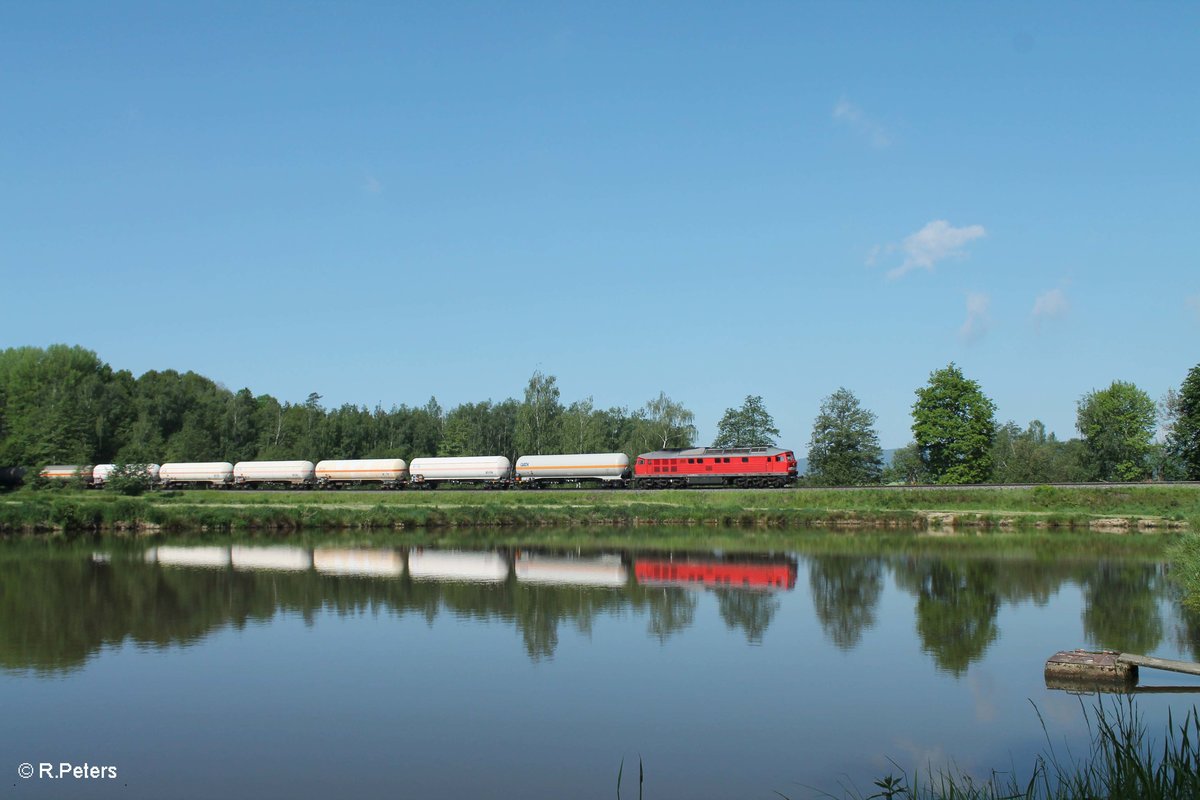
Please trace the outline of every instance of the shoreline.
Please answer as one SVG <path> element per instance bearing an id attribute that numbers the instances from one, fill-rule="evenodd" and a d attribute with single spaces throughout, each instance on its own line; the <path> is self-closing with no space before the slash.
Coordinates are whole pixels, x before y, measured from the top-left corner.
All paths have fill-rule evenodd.
<path id="1" fill-rule="evenodd" d="M 942 532 L 1016 530 L 1133 533 L 1200 531 L 1200 486 L 1147 486 L 1128 487 L 935 488 L 873 487 L 853 491 L 816 489 L 768 491 L 696 490 L 621 493 L 585 490 L 527 492 L 448 490 L 437 492 L 316 492 L 222 491 L 152 492 L 135 498 L 95 491 L 23 490 L 0 495 L 0 536 L 75 534 L 153 535 L 159 533 L 331 530 L 414 530 L 611 527 L 721 527 L 737 529 Z"/>

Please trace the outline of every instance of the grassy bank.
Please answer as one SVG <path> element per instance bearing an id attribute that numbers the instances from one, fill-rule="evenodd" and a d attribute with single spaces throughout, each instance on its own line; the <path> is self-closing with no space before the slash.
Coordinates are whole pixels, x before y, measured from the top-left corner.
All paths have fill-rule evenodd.
<path id="1" fill-rule="evenodd" d="M 1038 487 L 1022 489 L 921 489 L 879 488 L 850 490 L 741 491 L 734 490 L 639 492 L 591 491 L 286 492 L 197 491 L 155 493 L 130 498 L 99 491 L 19 491 L 0 496 L 0 533 L 142 531 L 190 532 L 199 531 L 338 529 L 429 529 L 463 527 L 677 526 L 710 525 L 750 528 L 862 528 L 894 530 L 1040 528 L 1067 530 L 1200 529 L 1200 486 L 1096 487 L 1076 488 Z"/>

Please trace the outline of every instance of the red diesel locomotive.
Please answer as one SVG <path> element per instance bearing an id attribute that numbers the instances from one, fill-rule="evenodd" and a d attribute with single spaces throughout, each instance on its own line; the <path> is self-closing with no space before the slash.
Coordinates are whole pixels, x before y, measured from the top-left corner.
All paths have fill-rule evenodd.
<path id="1" fill-rule="evenodd" d="M 695 448 L 662 450 L 638 455 L 634 471 L 634 487 L 647 489 L 728 486 L 743 488 L 782 488 L 795 482 L 798 471 L 797 461 L 792 451 L 774 447 L 735 447 L 731 448 Z"/>

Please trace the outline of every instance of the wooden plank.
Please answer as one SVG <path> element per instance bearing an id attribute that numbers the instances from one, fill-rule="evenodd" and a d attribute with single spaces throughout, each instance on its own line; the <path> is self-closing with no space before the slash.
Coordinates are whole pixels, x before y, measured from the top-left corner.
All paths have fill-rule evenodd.
<path id="1" fill-rule="evenodd" d="M 1126 653 L 1122 653 L 1117 660 L 1123 663 L 1139 667 L 1147 667 L 1200 676 L 1200 664 L 1189 662 L 1165 659 Z"/>

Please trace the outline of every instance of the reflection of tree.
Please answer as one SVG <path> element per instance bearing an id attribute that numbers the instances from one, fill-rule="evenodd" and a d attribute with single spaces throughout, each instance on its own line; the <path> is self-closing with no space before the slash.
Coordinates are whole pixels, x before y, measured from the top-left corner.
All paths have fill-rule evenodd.
<path id="1" fill-rule="evenodd" d="M 760 643 L 764 634 L 780 604 L 778 599 L 770 593 L 740 589 L 716 589 L 719 611 L 722 618 L 730 629 L 742 629 L 750 643 Z"/>
<path id="2" fill-rule="evenodd" d="M 1083 613 L 1084 630 L 1090 641 L 1103 648 L 1135 653 L 1150 653 L 1157 647 L 1163 636 L 1163 625 L 1156 600 L 1159 593 L 1158 567 L 1151 564 L 1121 564 L 1104 561 L 1084 580 L 1085 609 Z"/>
<path id="3" fill-rule="evenodd" d="M 693 624 L 698 602 L 694 593 L 680 588 L 652 588 L 645 591 L 643 599 L 649 613 L 648 632 L 663 643 L 672 635 L 685 629 Z"/>
<path id="4" fill-rule="evenodd" d="M 924 651 L 930 653 L 939 667 L 960 676 L 972 662 L 978 661 L 999 633 L 995 623 L 999 602 L 995 587 L 996 569 L 993 561 L 951 562 L 938 559 L 924 559 L 897 566 L 897 582 L 917 594 L 917 628 Z"/>
<path id="5" fill-rule="evenodd" d="M 1174 632 L 1175 645 L 1182 651 L 1189 652 L 1194 661 L 1200 661 L 1200 608 L 1194 604 L 1178 602 L 1175 606 L 1178 617 Z"/>
<path id="6" fill-rule="evenodd" d="M 825 555 L 812 557 L 809 567 L 809 579 L 816 614 L 825 633 L 838 648 L 845 650 L 853 649 L 860 641 L 863 631 L 874 625 L 876 608 L 882 591 L 882 563 L 879 559 L 845 555 Z"/>

